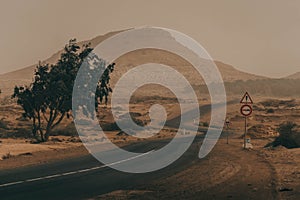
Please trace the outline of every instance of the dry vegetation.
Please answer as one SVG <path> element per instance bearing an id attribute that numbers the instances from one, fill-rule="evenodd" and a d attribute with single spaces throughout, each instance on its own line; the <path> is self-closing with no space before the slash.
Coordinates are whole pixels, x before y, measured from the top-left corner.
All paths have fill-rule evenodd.
<path id="1" fill-rule="evenodd" d="M 280 124 L 290 121 L 300 125 L 300 102 L 296 100 L 285 99 L 279 100 L 262 98 L 255 100 L 253 115 L 248 120 L 248 131 L 254 150 L 257 155 L 251 155 L 255 162 L 265 162 L 269 163 L 271 172 L 276 177 L 276 190 L 282 199 L 297 199 L 299 187 L 299 176 L 300 170 L 298 166 L 300 162 L 299 157 L 299 149 L 287 149 L 283 147 L 265 147 L 266 145 L 278 140 Z M 191 196 L 201 194 L 210 195 L 211 193 L 202 193 L 208 189 L 213 192 L 212 188 L 218 189 L 219 186 L 214 187 L 213 185 L 222 183 L 224 181 L 231 180 L 245 172 L 240 171 L 244 166 L 240 165 L 241 158 L 239 152 L 242 146 L 242 139 L 244 121 L 239 112 L 239 103 L 228 104 L 227 114 L 230 119 L 231 123 L 229 131 L 233 132 L 230 136 L 230 143 L 232 146 L 217 158 L 215 156 L 207 165 L 202 162 L 197 164 L 192 167 L 170 177 L 164 182 L 156 183 L 131 191 L 118 191 L 99 197 L 124 199 L 133 199 L 147 197 L 154 199 L 159 197 L 174 196 Z M 30 128 L 30 121 L 26 120 L 21 117 L 21 109 L 13 103 L 8 103 L 0 106 L 1 113 L 3 113 L 0 120 L 0 148 L 1 168 L 8 168 L 31 164 L 47 162 L 68 157 L 86 154 L 76 133 L 75 127 L 71 120 L 66 120 L 58 127 L 53 132 L 49 142 L 38 144 L 32 143 Z M 134 121 L 141 125 L 149 124 L 149 118 L 148 114 L 149 107 L 155 103 L 160 103 L 166 108 L 168 118 L 171 119 L 177 116 L 180 112 L 177 104 L 173 97 L 164 98 L 155 97 L 155 101 L 149 97 L 141 97 L 137 94 L 137 96 L 131 100 L 130 113 Z M 109 107 L 101 107 L 99 118 L 100 124 L 106 131 L 108 138 L 119 146 L 142 140 L 128 135 L 121 131 L 115 123 L 111 114 Z M 209 170 L 214 172 L 221 170 L 218 177 L 212 176 L 210 181 L 211 185 L 202 186 L 194 177 L 196 172 L 198 177 L 205 178 L 205 167 L 211 166 L 213 162 L 219 162 L 227 158 L 224 154 L 232 156 L 229 158 L 237 164 L 234 165 L 228 164 L 225 170 L 216 168 Z M 161 132 L 151 139 L 160 139 L 173 137 L 177 130 L 165 127 Z M 257 194 L 259 190 L 258 180 L 254 179 L 251 183 L 247 186 Z M 207 126 L 210 118 L 210 113 L 201 116 L 200 123 L 203 127 Z M 184 186 L 187 180 L 189 183 L 189 187 L 183 190 L 173 190 L 177 184 Z M 220 139 L 220 145 L 217 149 L 227 149 L 224 139 Z M 200 100 L 201 105 L 210 104 L 207 99 Z M 292 130 L 297 134 L 300 127 L 295 126 Z M 251 176 L 260 177 L 259 173 L 253 172 Z M 298 141 L 292 134 L 292 136 L 288 139 Z M 227 190 L 235 191 L 230 185 Z M 202 172 L 195 170 L 204 167 Z M 167 184 L 173 182 L 173 187 Z M 232 195 L 234 198 L 235 194 L 233 191 Z"/>
<path id="2" fill-rule="evenodd" d="M 235 185 L 220 185 L 227 180 L 233 180 L 239 176 L 254 176 L 253 181 L 247 185 L 253 192 L 253 197 L 263 192 L 264 187 L 269 188 L 274 186 L 267 181 L 275 181 L 277 189 L 283 199 L 299 199 L 300 183 L 300 171 L 299 167 L 300 159 L 300 148 L 288 149 L 280 145 L 288 147 L 300 147 L 300 126 L 294 126 L 290 132 L 283 133 L 281 124 L 291 122 L 300 125 L 300 114 L 299 87 L 300 79 L 289 80 L 285 79 L 269 79 L 241 72 L 226 64 L 216 62 L 225 81 L 225 85 L 228 95 L 228 101 L 235 100 L 227 108 L 227 115 L 230 120 L 230 147 L 226 146 L 223 139 L 219 140 L 220 145 L 216 147 L 216 157 L 197 162 L 193 167 L 171 176 L 162 182 L 146 187 L 131 191 L 117 191 L 100 197 L 110 199 L 134 199 L 148 197 L 153 199 L 176 196 L 183 197 L 194 195 L 212 188 L 211 193 L 217 190 L 222 190 L 224 186 L 236 192 Z M 0 82 L 3 92 L 0 97 L 0 169 L 15 167 L 46 162 L 72 156 L 87 154 L 82 145 L 71 119 L 66 119 L 53 131 L 49 141 L 44 143 L 36 144 L 32 137 L 30 121 L 21 117 L 22 110 L 10 97 L 14 86 L 30 82 L 34 65 L 26 69 L 0 76 Z M 123 56 L 116 60 L 117 66 L 123 66 L 116 69 L 112 76 L 112 87 L 120 76 L 135 66 L 152 61 L 172 66 L 186 77 L 191 83 L 195 89 L 201 106 L 208 105 L 210 101 L 206 86 L 202 85 L 203 81 L 185 60 L 167 52 L 148 50 L 135 51 Z M 150 123 L 149 112 L 150 105 L 159 104 L 164 106 L 167 112 L 167 118 L 172 119 L 180 115 L 180 108 L 177 100 L 170 90 L 152 85 L 148 85 L 135 92 L 130 102 L 130 114 L 133 120 L 140 125 L 146 125 Z M 121 131 L 115 122 L 109 108 L 101 106 L 98 118 L 101 126 L 111 141 L 120 146 L 145 139 L 136 138 Z M 244 118 L 241 117 L 239 100 L 240 96 L 245 90 L 249 91 L 255 102 L 252 116 L 248 118 L 248 135 L 251 139 L 254 151 L 247 161 L 248 155 L 241 148 L 243 143 L 242 138 L 244 131 Z M 172 138 L 177 130 L 173 128 L 165 127 L 162 131 L 150 139 Z M 202 129 L 207 128 L 211 117 L 209 112 L 202 115 L 199 123 Z M 115 33 L 111 33 L 105 36 L 96 38 L 91 42 L 93 46 Z M 58 53 L 48 59 L 49 63 L 55 63 L 60 54 Z M 265 176 L 263 170 L 272 173 L 273 177 L 262 180 Z M 206 185 L 198 181 L 199 177 L 209 180 Z M 242 167 L 249 170 L 247 174 L 243 174 Z M 252 162 L 263 169 L 256 169 Z M 177 190 L 178 184 L 185 190 Z M 219 176 L 211 176 L 214 171 Z M 225 165 L 218 165 L 221 161 Z M 210 170 L 213 165 L 215 171 Z M 233 161 L 235 165 L 227 161 Z M 233 198 L 231 196 L 221 198 Z M 248 81 L 239 80 L 244 79 Z"/>

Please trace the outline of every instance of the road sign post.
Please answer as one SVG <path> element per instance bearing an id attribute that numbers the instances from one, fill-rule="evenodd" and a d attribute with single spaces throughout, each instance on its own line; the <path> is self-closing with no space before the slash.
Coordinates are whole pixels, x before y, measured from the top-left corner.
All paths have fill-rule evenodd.
<path id="1" fill-rule="evenodd" d="M 246 144 L 247 130 L 247 116 L 245 116 L 245 124 L 244 137 L 244 149 L 246 149 Z"/>
<path id="2" fill-rule="evenodd" d="M 227 144 L 229 144 L 229 130 L 228 132 L 229 128 L 230 122 L 228 118 L 226 119 L 226 123 L 227 137 Z"/>
<path id="3" fill-rule="evenodd" d="M 246 92 L 242 98 L 240 102 L 242 104 L 243 104 L 240 109 L 241 114 L 243 115 L 245 119 L 245 123 L 244 138 L 244 149 L 246 149 L 247 143 L 247 117 L 251 115 L 253 110 L 252 109 L 251 103 L 252 105 L 253 103 L 252 98 L 250 96 L 248 92 Z"/>

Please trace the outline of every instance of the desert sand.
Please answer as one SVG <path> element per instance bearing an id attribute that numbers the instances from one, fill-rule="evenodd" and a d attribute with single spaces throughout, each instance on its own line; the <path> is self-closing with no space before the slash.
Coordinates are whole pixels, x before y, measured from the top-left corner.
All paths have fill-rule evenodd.
<path id="1" fill-rule="evenodd" d="M 257 94 L 252 96 L 254 101 L 253 114 L 248 118 L 247 129 L 253 148 L 249 150 L 243 150 L 244 119 L 239 112 L 240 106 L 239 100 L 245 89 L 232 94 L 228 95 L 227 117 L 230 121 L 229 128 L 223 127 L 229 133 L 229 144 L 226 144 L 226 139 L 222 137 L 211 153 L 205 158 L 201 160 L 195 156 L 195 161 L 178 173 L 169 175 L 166 179 L 145 184 L 133 190 L 119 190 L 93 198 L 97 199 L 162 199 L 168 198 L 177 199 L 198 199 L 202 197 L 206 199 L 300 199 L 300 148 L 290 149 L 281 146 L 273 148 L 265 146 L 275 140 L 279 134 L 277 129 L 281 123 L 288 121 L 300 124 L 300 98 L 287 96 L 279 98 L 273 95 L 267 96 L 257 86 Z M 35 144 L 31 135 L 31 122 L 21 117 L 22 109 L 16 105 L 16 101 L 10 98 L 14 85 L 27 84 L 32 80 L 34 65 L 23 69 L 0 76 L 0 84 L 3 92 L 0 97 L 0 171 L 8 169 L 54 162 L 58 160 L 85 155 L 89 153 L 82 144 L 77 134 L 71 119 L 65 120 L 52 134 L 49 141 L 45 143 Z M 149 49 L 132 52 L 117 59 L 117 66 L 121 66 L 112 75 L 112 87 L 123 74 L 134 67 L 151 61 L 171 66 L 183 74 L 186 78 L 190 80 L 193 87 L 197 88 L 203 81 L 185 60 L 167 52 Z M 167 119 L 172 119 L 180 116 L 180 108 L 177 100 L 170 90 L 154 85 L 148 85 L 136 91 L 129 105 L 131 117 L 138 124 L 146 126 L 149 122 L 149 109 L 151 105 L 160 104 L 166 109 Z M 110 140 L 120 147 L 141 141 L 169 139 L 173 138 L 177 131 L 175 128 L 165 126 L 161 132 L 148 139 L 142 139 L 127 135 L 118 129 L 113 118 L 109 107 L 102 106 L 100 110 L 99 122 Z M 228 83 L 237 84 L 247 81 L 264 80 L 269 78 L 246 73 L 237 70 L 233 67 L 220 62 L 216 62 L 224 80 Z M 210 101 L 209 95 L 196 90 L 199 105 L 209 107 Z M 205 130 L 209 124 L 211 116 L 209 110 L 200 117 L 199 126 L 201 130 Z M 117 33 L 113 32 L 106 35 L 97 37 L 90 41 L 94 47 L 106 38 Z M 44 62 L 55 63 L 61 51 Z M 244 195 L 239 193 L 239 189 L 247 191 Z M 296 75 L 288 78 L 297 79 Z M 217 196 L 221 194 L 228 194 L 224 196 Z"/>

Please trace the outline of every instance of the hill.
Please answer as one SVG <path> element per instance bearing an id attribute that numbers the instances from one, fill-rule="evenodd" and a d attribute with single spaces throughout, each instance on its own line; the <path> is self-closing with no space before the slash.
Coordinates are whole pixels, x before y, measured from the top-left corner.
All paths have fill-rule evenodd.
<path id="1" fill-rule="evenodd" d="M 188 80 L 192 80 L 191 84 L 196 85 L 200 83 L 203 84 L 202 78 L 198 76 L 187 61 L 183 59 L 176 55 L 166 51 L 154 49 L 144 49 L 131 52 L 128 54 L 122 56 L 116 60 L 117 66 L 116 70 L 113 75 L 112 79 L 114 84 L 116 82 L 118 77 L 133 67 L 142 64 L 149 62 L 159 63 L 174 67 L 184 75 Z M 17 85 L 29 84 L 31 82 L 36 64 L 29 66 L 15 71 L 0 75 L 0 88 L 2 89 L 3 95 L 10 95 L 12 92 L 14 86 Z M 268 79 L 265 77 L 243 72 L 236 69 L 232 66 L 219 61 L 215 61 L 216 64 L 220 71 L 224 81 L 227 82 L 233 82 L 239 80 L 247 80 Z M 104 35 L 98 36 L 90 40 L 79 42 L 80 47 L 81 46 L 86 43 L 90 43 L 93 48 L 106 39 L 114 35 L 123 31 L 122 29 L 121 31 L 111 32 Z M 55 63 L 58 59 L 63 50 L 60 50 L 47 59 L 42 62 L 51 64 Z"/>
<path id="2" fill-rule="evenodd" d="M 284 78 L 287 79 L 300 79 L 300 72 L 296 72 L 298 73 L 295 73 Z"/>

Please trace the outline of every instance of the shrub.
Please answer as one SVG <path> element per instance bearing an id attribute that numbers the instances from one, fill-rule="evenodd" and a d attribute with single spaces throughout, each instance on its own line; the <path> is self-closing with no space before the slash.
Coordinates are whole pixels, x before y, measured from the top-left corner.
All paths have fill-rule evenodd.
<path id="1" fill-rule="evenodd" d="M 7 130 L 9 129 L 6 122 L 5 123 L 3 119 L 1 119 L 0 122 L 0 128 Z"/>
<path id="2" fill-rule="evenodd" d="M 51 135 L 54 136 L 78 136 L 77 131 L 73 122 L 64 127 L 58 127 L 53 130 Z"/>
<path id="3" fill-rule="evenodd" d="M 268 110 L 267 108 L 267 113 L 274 113 L 276 111 L 274 109 L 270 108 Z"/>
<path id="4" fill-rule="evenodd" d="M 209 127 L 209 123 L 207 122 L 203 122 L 203 126 L 205 127 Z"/>
<path id="5" fill-rule="evenodd" d="M 292 122 L 286 122 L 282 124 L 281 123 L 278 129 L 279 134 L 280 134 L 271 145 L 276 147 L 277 146 L 281 145 L 287 148 L 296 148 L 300 147 L 300 133 L 297 129 L 297 124 L 296 124 Z"/>
<path id="6" fill-rule="evenodd" d="M 12 156 L 10 153 L 10 152 L 2 156 L 2 158 L 3 160 L 11 158 Z"/>
<path id="7" fill-rule="evenodd" d="M 13 128 L 13 129 L 5 131 L 1 131 L 0 134 L 0 138 L 26 138 L 24 139 L 32 138 L 32 131 L 31 133 L 30 129 L 22 128 Z"/>

